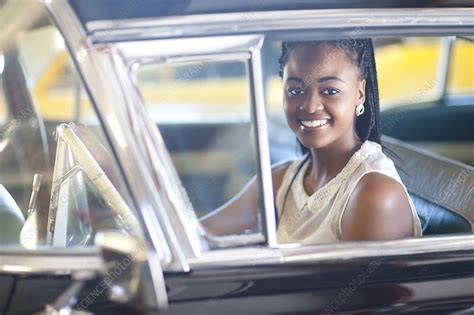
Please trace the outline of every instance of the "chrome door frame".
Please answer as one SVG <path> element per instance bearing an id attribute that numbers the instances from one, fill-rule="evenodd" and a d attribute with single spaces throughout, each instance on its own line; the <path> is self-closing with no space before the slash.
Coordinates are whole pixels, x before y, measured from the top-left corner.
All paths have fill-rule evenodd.
<path id="1" fill-rule="evenodd" d="M 305 31 L 319 29 L 326 32 L 337 29 L 345 36 L 356 36 L 355 31 L 376 28 L 384 28 L 381 33 L 374 29 L 374 35 L 407 34 L 415 27 L 422 31 L 427 35 L 449 35 L 452 27 L 456 28 L 458 32 L 472 33 L 474 8 L 377 8 L 373 9 L 330 9 L 269 11 L 211 14 L 198 14 L 186 16 L 174 16 L 158 18 L 129 19 L 92 21 L 88 22 L 85 27 L 90 39 L 94 42 L 115 42 L 120 41 L 205 36 L 248 34 L 269 34 L 276 31 L 280 33 L 291 32 L 293 36 L 291 40 L 299 40 L 294 37 L 295 32 L 305 36 Z M 445 28 L 442 34 L 440 27 Z"/>
<path id="2" fill-rule="evenodd" d="M 150 65 L 168 64 L 179 62 L 237 60 L 245 61 L 249 70 L 252 121 L 255 131 L 259 188 L 262 193 L 262 202 L 261 209 L 274 209 L 272 191 L 262 188 L 272 186 L 272 179 L 270 169 L 270 159 L 263 90 L 260 51 L 263 40 L 262 35 L 244 35 L 242 36 L 227 36 L 155 40 L 139 42 L 126 42 L 115 44 L 115 47 L 123 59 L 122 64 L 117 64 L 125 74 L 121 79 L 122 82 L 133 80 L 131 92 L 134 96 L 136 106 L 145 107 L 144 101 L 140 97 L 138 84 L 135 78 L 135 73 L 141 66 Z M 179 178 L 159 132 L 152 121 L 148 120 L 147 124 L 150 130 L 154 131 L 154 148 L 150 148 L 150 152 L 158 152 L 154 160 L 157 178 L 162 181 L 162 186 L 175 201 L 170 210 L 170 214 L 177 213 L 184 224 L 174 223 L 174 227 L 178 230 L 177 234 L 182 235 L 187 233 L 190 237 L 200 235 L 201 231 L 191 204 L 181 186 Z M 265 211 L 261 221 L 264 235 L 239 235 L 224 237 L 213 237 L 220 246 L 247 245 L 265 241 L 271 247 L 276 246 L 276 220 L 274 212 Z M 200 251 L 197 256 L 201 256 Z"/>

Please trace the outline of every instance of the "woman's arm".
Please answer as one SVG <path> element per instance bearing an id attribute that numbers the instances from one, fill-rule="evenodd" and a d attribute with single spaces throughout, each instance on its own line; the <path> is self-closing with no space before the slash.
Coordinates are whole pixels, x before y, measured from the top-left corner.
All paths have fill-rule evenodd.
<path id="1" fill-rule="evenodd" d="M 369 173 L 363 177 L 357 185 L 350 197 L 341 221 L 342 235 L 342 241 L 379 240 L 389 240 L 403 238 L 413 235 L 413 222 L 410 204 L 403 188 L 400 183 L 389 177 L 379 173 Z"/>
<path id="2" fill-rule="evenodd" d="M 254 176 L 244 188 L 234 197 L 222 206 L 210 213 L 200 218 L 200 222 L 205 230 L 215 235 L 223 235 L 242 234 L 247 230 L 254 231 L 257 229 L 258 221 L 258 189 L 256 176 Z M 284 174 L 290 163 L 289 161 L 277 164 L 272 167 L 272 173 L 273 191 L 274 199 L 276 198 L 276 194 L 281 184 Z"/>

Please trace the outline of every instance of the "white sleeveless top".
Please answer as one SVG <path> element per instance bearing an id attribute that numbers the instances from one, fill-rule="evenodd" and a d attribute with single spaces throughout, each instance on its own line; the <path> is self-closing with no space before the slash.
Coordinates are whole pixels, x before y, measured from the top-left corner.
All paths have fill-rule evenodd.
<path id="1" fill-rule="evenodd" d="M 276 204 L 279 220 L 277 231 L 277 238 L 280 243 L 297 243 L 308 244 L 334 242 L 341 241 L 341 219 L 352 192 L 362 177 L 368 173 L 377 172 L 393 178 L 401 184 L 408 198 L 412 213 L 414 229 L 413 236 L 422 236 L 421 224 L 412 201 L 396 170 L 393 161 L 384 154 L 380 145 L 370 141 L 365 141 L 360 148 L 349 160 L 339 174 L 309 197 L 306 192 L 303 185 L 303 176 L 310 163 L 309 158 L 298 172 L 299 167 L 303 161 L 304 157 L 292 162 L 286 171 L 276 197 Z M 295 178 L 288 193 L 289 185 L 294 177 Z M 283 202 L 287 193 L 286 201 L 283 209 Z"/>

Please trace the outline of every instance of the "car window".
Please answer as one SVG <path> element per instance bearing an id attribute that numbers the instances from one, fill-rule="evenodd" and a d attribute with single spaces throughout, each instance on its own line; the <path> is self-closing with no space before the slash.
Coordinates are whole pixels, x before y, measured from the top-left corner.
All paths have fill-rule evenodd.
<path id="1" fill-rule="evenodd" d="M 123 211 L 133 216 L 130 199 L 98 119 L 79 79 L 60 33 L 50 22 L 43 7 L 38 2 L 29 25 L 15 25 L 11 18 L 12 34 L 1 42 L 0 63 L 0 220 L 0 246 L 21 246 L 29 248 L 90 246 L 94 244 L 94 235 L 100 230 L 113 229 L 132 234 L 139 226 L 130 227 Z"/>
<path id="2" fill-rule="evenodd" d="M 215 211 L 220 211 L 232 202 L 237 195 L 246 190 L 248 182 L 253 182 L 256 190 L 256 176 L 257 171 L 256 146 L 251 117 L 251 99 L 247 66 L 246 60 L 231 59 L 229 60 L 202 60 L 164 64 L 143 65 L 136 72 L 136 79 L 149 116 L 157 126 L 174 164 L 186 196 L 198 218 L 203 218 Z M 255 227 L 243 231 L 230 231 L 224 235 L 257 233 L 260 228 Z M 257 208 L 256 200 L 251 204 L 241 203 L 242 208 Z"/>
<path id="3" fill-rule="evenodd" d="M 248 122 L 250 118 L 250 100 L 248 86 L 246 79 L 246 64 L 241 61 L 223 61 L 219 62 L 196 62 L 151 66 L 144 66 L 136 73 L 144 100 L 153 121 L 161 124 L 171 123 L 208 123 L 230 121 L 239 121 Z"/>
<path id="4" fill-rule="evenodd" d="M 407 37 L 403 38 L 373 38 L 381 113 L 381 135 L 385 153 L 393 162 L 413 202 L 424 235 L 433 235 L 471 232 L 472 210 L 470 199 L 453 197 L 468 194 L 473 172 L 474 153 L 472 149 L 474 130 L 472 94 L 472 72 L 468 75 L 471 60 L 465 60 L 472 50 L 472 43 L 465 39 L 452 37 Z M 303 107 L 310 103 L 305 97 L 306 82 L 311 85 L 312 74 L 324 67 L 325 62 L 332 60 L 333 54 L 326 55 L 301 84 L 301 95 L 299 99 L 295 96 L 294 105 L 284 105 L 284 97 L 289 102 L 287 95 L 292 85 L 285 84 L 279 74 L 281 70 L 278 60 L 282 60 L 282 41 L 268 41 L 264 46 L 265 79 L 270 150 L 272 164 L 276 165 L 288 160 L 294 161 L 290 173 L 285 173 L 283 188 L 277 193 L 276 206 L 284 208 L 285 200 L 303 207 L 305 195 L 301 177 L 297 177 L 299 167 L 305 171 L 302 148 L 296 136 L 304 138 L 304 130 L 311 126 L 295 122 L 293 118 L 305 119 Z M 449 92 L 457 91 L 471 96 L 468 106 L 445 106 L 443 81 L 447 83 Z M 314 200 L 324 203 L 324 196 L 330 193 L 334 181 L 343 176 L 341 171 L 333 179 L 309 196 L 308 202 Z M 311 102 L 323 108 L 330 107 L 330 100 L 321 97 Z M 293 215 L 291 223 L 298 222 L 303 214 Z M 452 219 L 442 222 L 438 220 L 448 214 Z M 458 68 L 461 63 L 466 63 L 467 72 Z M 298 193 L 304 195 L 303 199 L 293 200 Z M 338 44 L 343 45 L 352 39 L 342 39 Z M 451 54 L 445 45 L 453 44 Z M 320 134 L 315 131 L 312 137 L 316 140 Z M 344 182 L 341 182 L 341 191 L 345 191 Z M 301 233 L 308 233 L 302 226 Z M 291 108 L 300 107 L 294 113 Z M 322 113 L 330 112 L 321 109 Z M 307 60 L 301 57 L 297 60 Z"/>

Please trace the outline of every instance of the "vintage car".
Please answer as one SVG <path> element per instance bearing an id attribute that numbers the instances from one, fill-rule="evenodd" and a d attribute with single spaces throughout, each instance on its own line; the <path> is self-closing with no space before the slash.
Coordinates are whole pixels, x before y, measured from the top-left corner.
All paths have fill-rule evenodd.
<path id="1" fill-rule="evenodd" d="M 23 1 L 0 1 L 0 314 L 151 314 L 306 314 L 363 313 L 474 314 L 474 129 L 474 10 L 467 1 L 271 1 L 211 2 L 199 0 L 160 1 L 156 0 L 61 0 Z M 394 161 L 416 207 L 423 229 L 423 237 L 388 241 L 342 242 L 335 244 L 278 244 L 271 172 L 272 165 L 301 156 L 295 137 L 287 127 L 281 108 L 281 81 L 277 62 L 282 42 L 335 39 L 350 41 L 357 38 L 374 39 L 381 98 L 383 145 L 394 154 Z M 259 227 L 239 234 L 214 236 L 202 227 L 199 220 L 240 192 L 253 177 L 258 184 Z"/>

